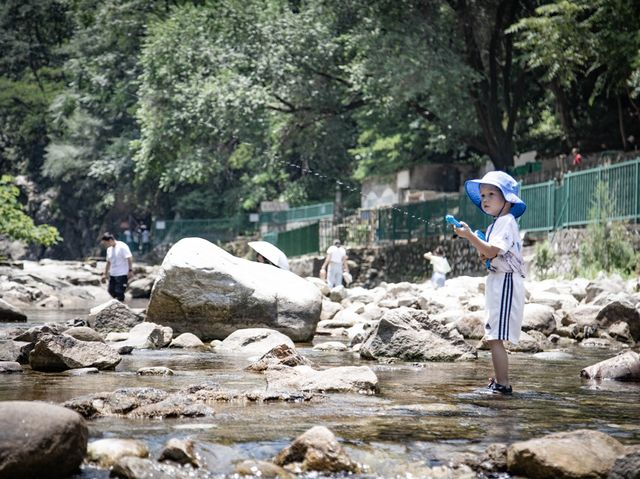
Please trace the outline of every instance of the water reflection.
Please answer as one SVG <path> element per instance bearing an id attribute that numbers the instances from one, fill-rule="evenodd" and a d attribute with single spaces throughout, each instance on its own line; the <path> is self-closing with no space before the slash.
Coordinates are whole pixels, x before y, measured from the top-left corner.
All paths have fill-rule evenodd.
<path id="1" fill-rule="evenodd" d="M 572 357 L 561 361 L 543 360 L 527 354 L 512 354 L 510 358 L 515 393 L 511 398 L 485 394 L 484 387 L 491 365 L 488 353 L 481 352 L 477 362 L 414 364 L 407 363 L 380 364 L 363 361 L 350 352 L 315 352 L 310 344 L 298 345 L 301 353 L 311 359 L 317 368 L 365 364 L 371 366 L 379 377 L 381 393 L 378 397 L 350 394 L 333 394 L 320 401 L 290 404 L 276 403 L 263 404 L 236 402 L 215 404 L 216 416 L 209 418 L 155 420 L 108 418 L 89 421 L 91 437 L 127 437 L 144 440 L 155 456 L 170 437 L 190 437 L 200 444 L 202 454 L 217 458 L 220 473 L 231 473 L 233 460 L 248 458 L 268 460 L 298 435 L 315 425 L 325 425 L 341 438 L 355 459 L 366 462 L 374 473 L 389 478 L 407 471 L 418 475 L 421 467 L 445 463 L 454 455 L 469 452 L 479 453 L 493 442 L 512 442 L 537 437 L 546 433 L 586 428 L 603 431 L 626 443 L 640 443 L 640 385 L 613 382 L 587 383 L 579 378 L 579 369 L 613 355 L 607 351 L 578 348 L 568 351 Z M 27 370 L 21 375 L 6 375 L 0 383 L 0 400 L 40 400 L 58 403 L 77 396 L 125 387 L 149 386 L 174 391 L 191 384 L 214 381 L 224 388 L 242 391 L 264 389 L 266 384 L 263 376 L 242 370 L 249 362 L 246 358 L 209 352 L 165 350 L 137 351 L 123 359 L 115 371 L 86 376 L 72 376 L 66 373 L 46 374 Z M 164 365 L 175 371 L 174 377 L 136 376 L 138 368 Z M 81 477 L 101 477 L 88 470 Z"/>

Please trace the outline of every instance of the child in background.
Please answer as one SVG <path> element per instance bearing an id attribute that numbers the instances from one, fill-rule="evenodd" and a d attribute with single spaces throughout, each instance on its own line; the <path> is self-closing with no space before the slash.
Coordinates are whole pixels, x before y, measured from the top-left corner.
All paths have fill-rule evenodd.
<path id="1" fill-rule="evenodd" d="M 457 235 L 468 240 L 478 251 L 482 261 L 490 260 L 485 289 L 485 308 L 486 314 L 485 335 L 490 347 L 495 377 L 490 379 L 488 387 L 493 393 L 512 394 L 512 387 L 509 380 L 507 352 L 502 341 L 518 342 L 520 334 L 524 307 L 524 264 L 519 229 L 516 219 L 525 212 L 526 205 L 519 197 L 519 185 L 509 174 L 499 171 L 488 172 L 481 180 L 470 180 L 465 183 L 465 189 L 471 201 L 486 214 L 491 216 L 495 219 L 486 231 L 486 242 L 477 237 L 464 221 L 460 228 L 453 227 Z"/>
<path id="2" fill-rule="evenodd" d="M 424 258 L 430 261 L 433 268 L 433 272 L 431 280 L 436 289 L 443 287 L 445 284 L 446 274 L 450 272 L 451 268 L 445 256 L 444 250 L 442 246 L 437 246 L 434 252 L 428 252 L 424 254 Z"/>

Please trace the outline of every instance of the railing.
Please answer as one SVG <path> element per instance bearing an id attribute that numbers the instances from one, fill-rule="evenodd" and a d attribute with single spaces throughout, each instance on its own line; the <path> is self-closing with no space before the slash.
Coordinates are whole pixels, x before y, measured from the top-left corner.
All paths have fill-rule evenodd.
<path id="1" fill-rule="evenodd" d="M 323 203 L 291 208 L 287 210 L 261 213 L 260 216 L 260 223 L 283 224 L 288 223 L 313 221 L 334 216 L 334 204 L 331 202 Z"/>
<path id="2" fill-rule="evenodd" d="M 486 229 L 492 219 L 484 214 L 463 194 L 450 194 L 440 199 L 371 210 L 364 210 L 343 224 L 334 225 L 332 221 L 334 210 L 333 203 L 325 203 L 296 208 L 284 211 L 261 214 L 260 221 L 279 224 L 315 221 L 310 225 L 284 232 L 263 234 L 263 238 L 278 246 L 289 256 L 325 251 L 327 246 L 336 238 L 351 246 L 398 241 L 410 241 L 447 232 L 449 228 L 444 221 L 445 214 L 453 214 L 470 225 L 474 229 Z M 524 231 L 552 231 L 568 227 L 587 225 L 590 221 L 590 211 L 597 199 L 596 190 L 599 184 L 607 185 L 613 206 L 612 220 L 638 220 L 640 216 L 640 157 L 633 160 L 565 174 L 560 182 L 553 180 L 521 187 L 521 196 L 527 205 L 527 210 L 520 220 L 520 229 Z M 230 241 L 239 233 L 238 221 L 233 219 L 216 220 L 187 220 L 165 221 L 164 229 L 153 228 L 152 233 L 152 243 L 174 242 L 185 236 L 199 236 L 214 242 Z"/>
<path id="3" fill-rule="evenodd" d="M 610 220 L 638 220 L 640 216 L 640 158 L 633 160 L 565 174 L 560 184 L 554 180 L 521 187 L 521 196 L 527 205 L 526 213 L 520 218 L 520 229 L 526 231 L 546 231 L 575 226 L 584 226 L 590 222 L 590 211 L 597 199 L 595 194 L 598 184 L 606 185 L 613 203 L 613 213 Z M 378 209 L 377 241 L 409 240 L 442 234 L 447 227 L 443 219 L 445 214 L 450 213 L 465 221 L 474 229 L 478 228 L 485 229 L 489 224 L 491 218 L 483 214 L 467 197 L 465 193 L 452 197 L 416 203 L 399 205 Z"/>
<path id="4" fill-rule="evenodd" d="M 203 219 L 181 220 L 172 220 L 156 221 L 153 226 L 151 232 L 151 241 L 153 245 L 168 243 L 174 243 L 183 238 L 188 237 L 200 237 L 215 243 L 233 240 L 240 232 L 241 226 L 235 218 L 226 218 L 224 219 Z"/>
<path id="5" fill-rule="evenodd" d="M 310 225 L 295 229 L 282 232 L 267 233 L 262 236 L 263 240 L 268 241 L 278 247 L 288 256 L 297 256 L 309 253 L 316 253 L 320 251 L 320 246 L 319 241 L 320 237 L 319 230 L 319 223 L 317 222 Z"/>

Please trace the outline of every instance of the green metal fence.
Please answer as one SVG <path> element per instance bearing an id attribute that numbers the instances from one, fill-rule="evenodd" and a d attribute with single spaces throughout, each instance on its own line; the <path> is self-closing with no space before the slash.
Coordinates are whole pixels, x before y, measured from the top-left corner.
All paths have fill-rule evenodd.
<path id="1" fill-rule="evenodd" d="M 565 174 L 560 183 L 552 181 L 523 186 L 520 193 L 527 206 L 527 210 L 520 220 L 520 229 L 527 231 L 550 231 L 567 227 L 587 225 L 590 220 L 590 211 L 596 200 L 596 190 L 599 183 L 607 186 L 613 205 L 612 220 L 638 220 L 640 216 L 640 158 L 631 161 Z M 452 214 L 468 223 L 474 229 L 487 229 L 491 219 L 472 204 L 465 194 L 454 194 L 440 199 L 382 208 L 362 222 L 351 225 L 331 225 L 331 231 L 326 231 L 316 222 L 308 226 L 284 232 L 263 234 L 263 239 L 276 245 L 289 256 L 293 256 L 320 251 L 320 237 L 340 237 L 356 244 L 362 235 L 368 244 L 369 230 L 375 228 L 375 241 L 411 240 L 446 233 L 450 231 L 444 220 L 445 214 Z M 188 236 L 199 236 L 214 242 L 230 241 L 246 229 L 245 218 L 207 220 L 183 220 L 156 222 L 152 231 L 152 244 L 171 243 Z M 260 223 L 284 224 L 300 221 L 326 220 L 320 223 L 331 223 L 327 219 L 333 217 L 334 203 L 323 203 L 276 212 L 260 214 Z M 359 234 L 341 234 L 341 226 L 350 226 Z"/>
<path id="2" fill-rule="evenodd" d="M 164 220 L 156 221 L 153 225 L 151 233 L 151 242 L 155 245 L 165 243 L 174 243 L 183 238 L 188 237 L 200 237 L 215 243 L 233 240 L 240 233 L 240 225 L 236 219 L 231 218 L 229 219 L 204 219 L 182 220 Z"/>
<path id="3" fill-rule="evenodd" d="M 261 213 L 260 216 L 260 223 L 283 224 L 301 221 L 312 221 L 334 216 L 334 205 L 332 202 L 328 202 L 292 208 L 287 210 Z"/>
<path id="4" fill-rule="evenodd" d="M 555 180 L 521 187 L 521 196 L 527 205 L 527 210 L 520 220 L 520 229 L 528 231 L 550 231 L 561 228 L 587 225 L 590 221 L 590 209 L 595 205 L 597 184 L 604 184 L 613 202 L 613 214 L 610 220 L 638 220 L 640 216 L 640 158 L 631 161 L 565 174 L 559 185 Z M 452 214 L 468 223 L 474 229 L 487 229 L 491 218 L 484 214 L 469 200 L 464 193 L 455 198 L 442 199 L 383 208 L 378 211 L 377 241 L 408 240 L 441 234 L 446 231 L 447 227 L 443 219 L 445 214 Z"/>
<path id="5" fill-rule="evenodd" d="M 282 232 L 277 232 L 267 233 L 262 236 L 262 239 L 271 243 L 278 247 L 289 257 L 303 255 L 303 254 L 319 252 L 320 248 L 319 238 L 320 239 L 319 223 L 317 222 L 303 227 Z"/>

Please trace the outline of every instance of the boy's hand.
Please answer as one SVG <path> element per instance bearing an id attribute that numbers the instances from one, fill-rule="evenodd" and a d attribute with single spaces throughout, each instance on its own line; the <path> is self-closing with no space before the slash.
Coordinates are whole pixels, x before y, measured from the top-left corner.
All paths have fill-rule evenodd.
<path id="1" fill-rule="evenodd" d="M 474 235 L 474 234 L 466 223 L 461 221 L 461 227 L 457 228 L 453 225 L 452 227 L 455 233 L 460 237 L 468 239 L 472 236 Z"/>

